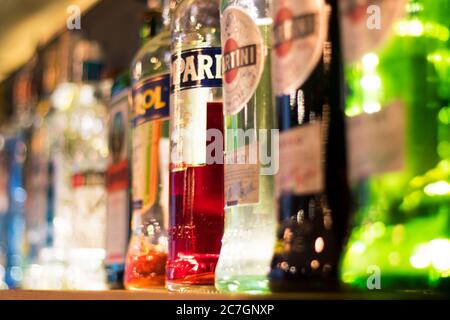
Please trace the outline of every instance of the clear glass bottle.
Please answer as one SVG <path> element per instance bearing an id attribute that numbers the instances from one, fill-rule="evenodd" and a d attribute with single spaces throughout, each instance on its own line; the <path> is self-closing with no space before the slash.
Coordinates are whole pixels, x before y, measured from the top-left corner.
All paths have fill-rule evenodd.
<path id="1" fill-rule="evenodd" d="M 213 148 L 215 152 L 208 153 L 208 143 L 214 136 L 221 139 L 223 134 L 222 87 L 219 6 L 219 0 L 184 0 L 179 2 L 173 14 L 171 31 L 172 35 L 172 73 L 170 131 L 171 144 L 170 167 L 170 189 L 169 252 L 166 285 L 170 290 L 180 291 L 189 290 L 212 290 L 214 283 L 214 273 L 220 249 L 223 230 L 223 147 Z"/>
<path id="2" fill-rule="evenodd" d="M 124 282 L 123 283 L 126 256 L 130 234 L 130 221 L 131 215 L 130 196 L 130 172 L 129 149 L 129 105 L 128 101 L 129 93 L 129 74 L 128 72 L 117 77 L 112 87 L 108 121 L 109 160 L 106 174 L 107 206 L 105 257 L 105 268 L 107 275 L 107 281 L 110 289 L 119 289 L 123 288 Z"/>
<path id="3" fill-rule="evenodd" d="M 39 283 L 41 282 L 40 271 L 41 267 L 39 259 L 40 252 L 46 247 L 52 244 L 51 239 L 52 203 L 49 197 L 50 184 L 49 159 L 49 141 L 50 129 L 48 125 L 49 100 L 44 98 L 37 105 L 34 111 L 34 120 L 30 132 L 28 148 L 28 155 L 25 170 L 25 187 L 27 194 L 25 205 L 26 229 L 26 236 L 29 249 L 27 265 L 22 286 L 23 289 L 39 289 Z"/>
<path id="4" fill-rule="evenodd" d="M 276 117 L 271 88 L 271 28 L 272 20 L 269 10 L 269 0 L 251 0 L 245 1 L 223 0 L 221 7 L 221 28 L 224 68 L 224 108 L 226 131 L 225 153 L 226 157 L 225 178 L 225 229 L 219 261 L 216 271 L 216 288 L 221 291 L 238 292 L 268 292 L 268 275 L 275 240 L 276 224 L 275 187 L 275 175 L 279 165 L 276 156 L 277 142 Z"/>
<path id="5" fill-rule="evenodd" d="M 65 132 L 65 154 L 71 166 L 70 180 L 71 184 L 71 217 L 70 221 L 72 230 L 68 260 L 69 266 L 69 287 L 82 290 L 86 289 L 97 290 L 106 288 L 105 277 L 103 266 L 105 252 L 106 198 L 105 177 L 108 155 L 107 128 L 106 124 L 107 114 L 106 99 L 108 88 L 103 88 L 100 81 L 102 65 L 99 61 L 89 60 L 83 62 L 82 82 L 78 86 L 78 93 L 77 98 L 70 113 L 69 122 Z"/>
<path id="6" fill-rule="evenodd" d="M 54 253 L 43 255 L 55 257 L 58 262 L 65 264 L 62 288 L 78 290 L 101 290 L 106 288 L 106 277 L 103 266 L 105 249 L 106 191 L 104 181 L 108 156 L 108 148 L 106 124 L 107 112 L 105 97 L 109 95 L 111 83 L 107 80 L 100 80 L 102 68 L 100 47 L 97 42 L 79 39 L 70 48 L 73 53 L 70 69 L 72 76 L 64 78 L 72 82 L 61 82 L 52 94 L 51 100 L 55 110 L 51 118 L 52 133 L 51 140 L 51 159 L 54 171 L 53 181 L 55 188 L 54 247 Z"/>
<path id="7" fill-rule="evenodd" d="M 131 114 L 132 208 L 131 236 L 126 259 L 124 282 L 127 289 L 145 289 L 164 286 L 167 248 L 168 203 L 169 178 L 168 174 L 169 144 L 170 72 L 170 45 L 169 14 L 171 0 L 151 1 L 152 6 L 147 14 L 151 18 L 146 22 L 147 32 L 142 33 L 144 43 L 132 63 L 131 70 L 131 95 L 132 101 Z M 160 31 L 162 21 L 164 24 Z"/>

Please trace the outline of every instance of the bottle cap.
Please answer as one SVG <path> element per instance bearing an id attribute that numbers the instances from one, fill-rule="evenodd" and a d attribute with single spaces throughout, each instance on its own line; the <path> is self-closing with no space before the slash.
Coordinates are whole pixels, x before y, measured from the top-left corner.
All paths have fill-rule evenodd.
<path id="1" fill-rule="evenodd" d="M 125 90 L 130 86 L 130 80 L 129 73 L 127 72 L 118 76 L 115 80 L 111 88 L 111 98 L 112 98 L 118 95 Z"/>

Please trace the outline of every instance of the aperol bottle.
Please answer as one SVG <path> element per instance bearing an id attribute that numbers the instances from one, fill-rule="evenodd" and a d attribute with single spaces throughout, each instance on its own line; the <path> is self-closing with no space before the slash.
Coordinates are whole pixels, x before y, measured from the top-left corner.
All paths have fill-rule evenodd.
<path id="1" fill-rule="evenodd" d="M 146 289 L 164 286 L 165 268 L 167 257 L 168 194 L 168 175 L 169 143 L 168 133 L 170 88 L 170 62 L 169 1 L 150 1 L 150 9 L 146 16 L 146 23 L 141 33 L 144 37 L 144 45 L 137 54 L 132 64 L 131 71 L 132 93 L 131 131 L 132 213 L 132 229 L 125 267 L 124 283 L 127 289 Z M 162 31 L 157 23 L 164 21 Z"/>

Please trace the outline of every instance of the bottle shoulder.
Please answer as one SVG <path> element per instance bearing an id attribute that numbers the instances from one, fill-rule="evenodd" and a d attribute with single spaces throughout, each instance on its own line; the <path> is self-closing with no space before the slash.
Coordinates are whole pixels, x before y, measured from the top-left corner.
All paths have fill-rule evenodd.
<path id="1" fill-rule="evenodd" d="M 131 65 L 131 82 L 133 84 L 150 76 L 169 72 L 171 60 L 170 47 L 171 43 L 170 32 L 169 30 L 165 30 L 145 43 L 137 53 L 134 58 Z"/>
<path id="2" fill-rule="evenodd" d="M 262 20 L 256 24 L 266 24 L 268 23 L 263 21 L 271 17 L 270 12 L 270 7 L 269 9 L 270 2 L 267 0 L 222 0 L 220 10 L 222 14 L 226 9 L 230 7 L 239 8 L 245 12 L 249 15 L 255 20 Z"/>
<path id="3" fill-rule="evenodd" d="M 220 2 L 219 0 L 185 0 L 178 6 L 172 16 L 171 22 L 172 40 L 175 46 L 182 44 L 207 43 L 211 45 L 220 45 L 220 14 L 219 10 Z"/>

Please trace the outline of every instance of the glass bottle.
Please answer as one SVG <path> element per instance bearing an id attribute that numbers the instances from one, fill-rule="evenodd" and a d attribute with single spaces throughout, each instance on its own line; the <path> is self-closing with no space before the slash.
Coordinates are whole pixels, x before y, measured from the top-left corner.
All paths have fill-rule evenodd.
<path id="1" fill-rule="evenodd" d="M 108 123 L 109 160 L 106 175 L 107 205 L 105 259 L 105 268 L 107 275 L 107 281 L 110 289 L 118 289 L 123 288 L 123 280 L 126 255 L 130 233 L 130 213 L 131 209 L 130 202 L 130 190 L 129 183 L 130 179 L 129 160 L 129 106 L 128 102 L 129 88 L 129 75 L 126 73 L 116 78 L 112 87 Z"/>
<path id="2" fill-rule="evenodd" d="M 173 14 L 171 31 L 172 35 L 172 61 L 170 135 L 171 143 L 170 168 L 170 188 L 169 251 L 166 284 L 169 290 L 210 290 L 214 284 L 214 273 L 219 255 L 223 230 L 223 147 L 220 141 L 223 136 L 222 91 L 219 0 L 184 0 L 179 2 Z"/>
<path id="3" fill-rule="evenodd" d="M 9 288 L 8 287 L 5 281 L 6 269 L 7 260 L 6 262 L 7 230 L 7 224 L 6 226 L 7 218 L 7 213 L 9 205 L 8 188 L 9 175 L 8 164 L 8 158 L 7 151 L 5 147 L 5 144 L 7 137 L 3 123 L 0 128 L 0 290 Z"/>
<path id="4" fill-rule="evenodd" d="M 27 195 L 25 203 L 26 231 L 26 235 L 28 246 L 28 251 L 27 264 L 22 285 L 22 289 L 40 289 L 42 269 L 39 257 L 42 250 L 52 244 L 51 240 L 52 204 L 51 198 L 49 197 L 51 172 L 49 170 L 50 163 L 49 154 L 49 141 L 50 129 L 48 125 L 48 116 L 50 103 L 43 94 L 41 100 L 37 104 L 34 112 L 33 123 L 30 129 L 28 148 L 28 156 L 26 162 L 24 175 L 25 181 L 25 188 Z"/>
<path id="5" fill-rule="evenodd" d="M 32 110 L 35 105 L 35 85 L 32 74 L 34 67 L 34 61 L 32 60 L 20 70 L 14 79 L 13 92 L 12 96 L 13 110 L 12 121 L 6 126 L 5 137 L 3 144 L 6 156 L 7 176 L 7 209 L 5 217 L 6 227 L 6 250 L 5 282 L 8 287 L 13 289 L 21 287 L 23 283 L 24 274 L 27 266 L 28 250 L 28 239 L 26 235 L 26 222 L 25 207 L 27 195 L 25 183 L 25 173 L 27 157 L 29 157 L 28 143 L 32 120 Z"/>
<path id="6" fill-rule="evenodd" d="M 6 232 L 5 251 L 6 260 L 5 271 L 5 282 L 8 288 L 12 289 L 16 289 L 20 287 L 22 283 L 26 256 L 23 247 L 23 242 L 25 234 L 24 204 L 26 197 L 26 193 L 23 182 L 23 172 L 24 164 L 27 152 L 25 141 L 25 136 L 23 131 L 10 128 L 5 140 L 4 145 L 6 156 L 7 172 L 8 170 L 7 193 L 8 205 L 5 217 Z"/>
<path id="7" fill-rule="evenodd" d="M 78 93 L 72 109 L 70 111 L 69 122 L 65 131 L 65 155 L 71 166 L 70 177 L 71 186 L 70 186 L 72 202 L 70 207 L 71 213 L 70 225 L 72 230 L 68 260 L 69 268 L 69 288 L 81 290 L 98 290 L 106 288 L 106 278 L 103 266 L 105 252 L 106 198 L 105 177 L 108 155 L 108 147 L 106 121 L 107 117 L 107 109 L 104 101 L 111 84 L 100 82 L 102 65 L 99 61 L 91 60 L 83 61 L 82 82 L 78 84 Z"/>
<path id="8" fill-rule="evenodd" d="M 250 0 L 246 1 L 224 0 L 221 6 L 221 28 L 224 68 L 224 109 L 226 129 L 225 158 L 225 229 L 219 261 L 216 271 L 216 286 L 220 291 L 237 292 L 268 292 L 268 275 L 275 241 L 276 224 L 275 175 L 278 169 L 277 152 L 278 132 L 276 128 L 276 115 L 271 90 L 271 26 L 272 20 L 269 10 L 269 0 Z"/>
<path id="9" fill-rule="evenodd" d="M 350 175 L 355 214 L 354 226 L 343 263 L 342 280 L 351 286 L 366 289 L 415 289 L 435 287 L 447 276 L 450 269 L 449 219 L 450 215 L 449 160 L 445 147 L 447 139 L 445 127 L 449 94 L 445 84 L 448 84 L 449 24 L 447 16 L 450 12 L 450 4 L 446 1 L 416 0 L 404 1 L 343 1 L 341 20 L 346 58 L 347 106 Z M 377 16 L 373 10 L 378 8 L 385 15 Z M 377 22 L 383 26 L 377 29 Z"/>
<path id="10" fill-rule="evenodd" d="M 107 132 L 106 128 L 107 110 L 104 102 L 112 84 L 107 80 L 100 80 L 102 69 L 100 46 L 96 42 L 77 38 L 67 49 L 71 52 L 70 65 L 71 76 L 63 77 L 63 82 L 57 86 L 51 97 L 52 105 L 55 109 L 51 118 L 52 133 L 51 138 L 51 158 L 53 169 L 53 183 L 55 188 L 54 247 L 44 252 L 43 257 L 47 264 L 53 260 L 59 269 L 62 265 L 63 275 L 59 278 L 60 288 L 79 290 L 101 290 L 106 288 L 106 277 L 103 266 L 105 249 L 106 191 L 104 181 L 108 156 Z"/>
<path id="11" fill-rule="evenodd" d="M 155 19 L 147 21 L 147 26 L 152 26 L 147 34 L 149 38 L 144 38 L 144 43 L 134 59 L 131 68 L 131 86 L 132 108 L 131 115 L 132 205 L 132 232 L 127 254 L 124 280 L 126 289 L 145 289 L 164 286 L 165 268 L 167 257 L 168 194 L 169 125 L 170 73 L 170 58 L 169 1 L 158 1 L 158 6 L 150 8 L 148 15 Z M 164 26 L 162 31 L 155 21 L 161 21 L 164 13 Z"/>
<path id="12" fill-rule="evenodd" d="M 275 92 L 280 131 L 280 169 L 277 177 L 278 192 L 279 226 L 276 245 L 270 275 L 270 288 L 274 291 L 297 291 L 334 290 L 338 288 L 338 265 L 344 242 L 347 221 L 349 196 L 346 178 L 346 163 L 345 138 L 342 94 L 341 61 L 337 0 L 313 0 L 309 1 L 275 0 L 273 4 L 274 27 L 273 32 L 273 87 Z"/>

